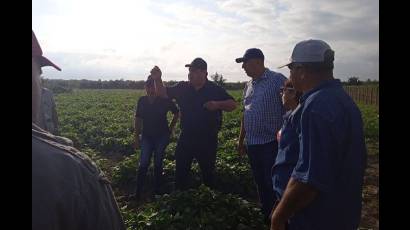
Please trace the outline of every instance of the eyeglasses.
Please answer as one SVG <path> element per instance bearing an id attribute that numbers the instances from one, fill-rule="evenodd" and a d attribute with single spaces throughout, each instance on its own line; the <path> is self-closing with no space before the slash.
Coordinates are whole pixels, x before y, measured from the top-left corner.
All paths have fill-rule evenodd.
<path id="1" fill-rule="evenodd" d="M 292 87 L 281 87 L 280 90 L 280 94 L 284 94 L 285 91 L 289 92 L 293 92 L 291 93 L 295 92 L 295 89 Z"/>

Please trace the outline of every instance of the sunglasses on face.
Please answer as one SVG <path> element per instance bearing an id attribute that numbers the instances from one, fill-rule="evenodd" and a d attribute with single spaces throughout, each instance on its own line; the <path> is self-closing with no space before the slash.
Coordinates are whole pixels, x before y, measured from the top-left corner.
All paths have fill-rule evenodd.
<path id="1" fill-rule="evenodd" d="M 284 94 L 285 91 L 289 92 L 293 92 L 291 93 L 295 92 L 295 89 L 292 87 L 281 87 L 280 90 L 280 94 Z"/>

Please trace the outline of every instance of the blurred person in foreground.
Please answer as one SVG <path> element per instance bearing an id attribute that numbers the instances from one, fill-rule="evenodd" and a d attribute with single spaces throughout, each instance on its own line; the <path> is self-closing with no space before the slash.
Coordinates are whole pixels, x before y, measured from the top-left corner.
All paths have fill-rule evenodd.
<path id="1" fill-rule="evenodd" d="M 90 158 L 76 149 L 61 142 L 52 134 L 42 129 L 38 125 L 40 117 L 41 97 L 41 83 L 40 76 L 42 72 L 41 68 L 45 66 L 51 66 L 59 70 L 60 68 L 42 55 L 42 50 L 33 31 L 32 34 L 32 230 L 52 230 L 59 229 L 82 230 L 126 230 L 109 182 L 101 171 Z"/>

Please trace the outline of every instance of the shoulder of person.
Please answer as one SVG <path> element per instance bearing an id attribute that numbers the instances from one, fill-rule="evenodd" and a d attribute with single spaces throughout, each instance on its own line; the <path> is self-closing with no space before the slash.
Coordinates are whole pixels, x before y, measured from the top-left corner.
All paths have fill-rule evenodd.
<path id="1" fill-rule="evenodd" d="M 51 93 L 53 92 L 49 89 L 44 87 L 42 87 L 42 92 L 45 93 Z"/>
<path id="2" fill-rule="evenodd" d="M 180 81 L 172 85 L 166 87 L 167 90 L 172 90 L 174 92 L 179 92 L 179 93 L 183 92 L 189 88 L 190 86 L 189 82 L 185 81 Z"/>
<path id="3" fill-rule="evenodd" d="M 325 92 L 325 91 L 320 90 L 315 92 L 314 92 L 306 98 L 303 108 L 303 114 L 314 114 L 315 117 L 319 116 L 322 118 L 331 122 L 332 121 L 337 117 L 343 114 L 343 108 L 340 106 L 340 102 L 337 101 L 336 97 L 332 96 Z"/>
<path id="4" fill-rule="evenodd" d="M 215 90 L 219 92 L 220 91 L 226 91 L 226 89 L 222 87 L 215 83 L 216 82 L 210 81 L 208 80 L 207 82 L 208 86 L 210 89 Z"/>
<path id="5" fill-rule="evenodd" d="M 266 69 L 268 70 L 268 74 L 267 75 L 273 79 L 278 79 L 282 81 L 285 81 L 287 79 L 282 73 L 273 71 L 274 70 Z"/>
<path id="6" fill-rule="evenodd" d="M 45 164 L 50 164 L 54 166 L 57 170 L 64 168 L 65 169 L 72 169 L 72 172 L 61 172 L 62 174 L 73 173 L 85 173 L 99 181 L 110 184 L 105 175 L 89 157 L 75 148 L 71 146 L 60 143 L 53 135 L 43 130 L 34 127 L 32 130 L 32 149 L 33 157 L 41 157 Z"/>
<path id="7" fill-rule="evenodd" d="M 147 98 L 147 96 L 145 95 L 140 97 L 139 96 L 138 103 L 140 103 L 144 102 Z"/>
<path id="8" fill-rule="evenodd" d="M 166 98 L 158 97 L 156 100 L 161 103 L 168 104 L 173 104 L 174 103 L 172 99 L 170 98 Z"/>
<path id="9" fill-rule="evenodd" d="M 208 79 L 206 83 L 208 87 L 215 88 L 221 88 L 224 89 L 218 85 L 214 82 L 209 80 Z"/>
<path id="10" fill-rule="evenodd" d="M 188 87 L 189 87 L 189 82 L 187 81 L 180 81 L 170 86 L 171 87 L 185 87 L 183 88 Z"/>

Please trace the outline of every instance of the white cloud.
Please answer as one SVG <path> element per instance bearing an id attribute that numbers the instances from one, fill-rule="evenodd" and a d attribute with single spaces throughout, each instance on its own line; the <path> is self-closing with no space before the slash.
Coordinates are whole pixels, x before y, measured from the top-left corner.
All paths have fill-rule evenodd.
<path id="1" fill-rule="evenodd" d="M 318 38 L 326 40 L 336 51 L 335 76 L 345 79 L 353 75 L 364 78 L 378 78 L 378 33 L 378 1 L 366 0 L 327 1 L 321 0 L 245 0 L 185 1 L 169 0 L 165 1 L 133 0 L 56 0 L 52 1 L 38 0 L 33 5 L 33 29 L 36 33 L 46 55 L 50 55 L 63 67 L 63 72 L 59 73 L 48 69 L 44 73 L 54 77 L 79 77 L 96 78 L 107 75 L 111 77 L 120 76 L 126 79 L 144 78 L 153 65 L 159 65 L 163 70 L 165 80 L 185 80 L 187 72 L 184 64 L 201 55 L 208 63 L 210 75 L 215 72 L 222 73 L 229 81 L 248 80 L 240 65 L 234 62 L 235 58 L 241 56 L 247 48 L 256 47 L 261 48 L 265 54 L 267 67 L 275 70 L 276 66 L 286 62 L 294 46 L 298 41 L 310 38 Z M 288 75 L 287 69 L 280 69 L 284 74 Z"/>

